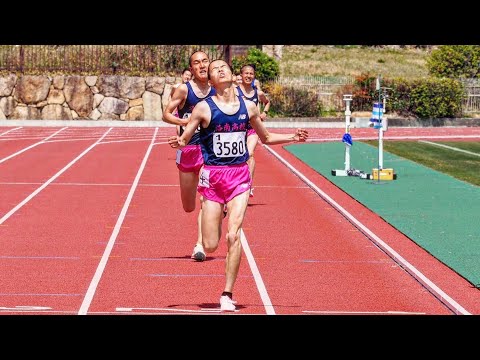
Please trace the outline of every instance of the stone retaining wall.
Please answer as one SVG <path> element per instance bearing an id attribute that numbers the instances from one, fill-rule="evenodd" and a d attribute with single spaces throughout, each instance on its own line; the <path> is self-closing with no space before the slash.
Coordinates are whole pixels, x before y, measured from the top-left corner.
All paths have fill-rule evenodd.
<path id="1" fill-rule="evenodd" d="M 163 109 L 169 99 L 172 86 L 182 80 L 178 77 L 140 77 L 118 76 L 66 76 L 62 75 L 54 76 L 18 76 L 14 74 L 0 77 L 0 120 L 94 120 L 162 120 Z"/>

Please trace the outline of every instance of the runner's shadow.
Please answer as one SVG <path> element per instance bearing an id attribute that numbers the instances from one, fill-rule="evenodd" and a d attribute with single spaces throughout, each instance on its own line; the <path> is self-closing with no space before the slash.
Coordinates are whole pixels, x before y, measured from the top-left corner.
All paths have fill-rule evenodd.
<path id="1" fill-rule="evenodd" d="M 169 256 L 161 257 L 161 259 L 171 259 L 176 260 L 174 259 L 181 260 L 190 260 L 193 262 L 200 262 L 193 259 L 192 259 L 190 255 L 186 255 L 182 256 Z M 213 261 L 214 260 L 218 260 L 222 258 L 223 257 L 215 257 L 207 256 L 207 257 L 203 262 Z M 224 256 L 223 259 L 225 258 Z"/>
<path id="2" fill-rule="evenodd" d="M 202 303 L 197 305 L 199 306 L 199 307 L 203 309 L 219 309 L 219 303 Z M 246 306 L 239 304 L 237 304 L 235 305 L 237 310 L 244 309 L 246 308 Z M 230 312 L 226 312 L 224 313 L 228 313 Z"/>
<path id="3" fill-rule="evenodd" d="M 249 203 L 248 204 L 247 206 L 250 207 L 259 206 L 263 206 L 267 204 L 263 203 L 257 203 L 253 204 Z"/>

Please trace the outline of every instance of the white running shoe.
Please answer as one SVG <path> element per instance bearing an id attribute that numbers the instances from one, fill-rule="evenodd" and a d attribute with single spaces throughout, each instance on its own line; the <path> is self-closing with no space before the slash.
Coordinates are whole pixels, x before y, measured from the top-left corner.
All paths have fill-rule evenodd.
<path id="1" fill-rule="evenodd" d="M 235 305 L 237 302 L 233 300 L 229 297 L 225 295 L 222 295 L 220 299 L 220 305 L 221 311 L 236 311 L 236 309 Z"/>
<path id="2" fill-rule="evenodd" d="M 197 261 L 203 261 L 206 259 L 206 255 L 203 246 L 200 244 L 196 244 L 193 251 L 191 258 Z"/>

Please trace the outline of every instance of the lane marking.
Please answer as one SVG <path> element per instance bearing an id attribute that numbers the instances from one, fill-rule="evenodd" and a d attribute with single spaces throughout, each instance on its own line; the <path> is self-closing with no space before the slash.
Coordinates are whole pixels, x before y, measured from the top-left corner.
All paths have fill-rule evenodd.
<path id="1" fill-rule="evenodd" d="M 113 128 L 109 128 L 103 135 L 102 137 L 98 139 L 95 143 L 90 146 L 79 155 L 63 168 L 28 196 L 21 202 L 7 213 L 0 219 L 0 225 L 4 222 L 11 216 L 45 188 L 52 182 L 61 175 L 67 170 L 76 162 L 87 153 L 101 141 Z"/>
<path id="2" fill-rule="evenodd" d="M 104 271 L 117 237 L 119 233 L 130 203 L 132 199 L 150 154 L 152 150 L 156 135 L 158 131 L 158 126 L 155 130 L 142 162 L 137 173 L 116 223 L 107 245 L 87 291 L 84 299 L 78 312 L 78 315 L 86 315 L 95 294 L 99 282 Z"/>
<path id="3" fill-rule="evenodd" d="M 0 135 L 1 136 L 8 134 L 8 133 L 22 128 L 23 127 L 15 127 L 17 128 L 13 128 L 2 133 Z"/>
<path id="4" fill-rule="evenodd" d="M 304 175 L 281 156 L 275 151 L 267 145 L 263 145 L 266 149 L 295 174 L 315 191 L 319 195 L 336 209 L 355 226 L 399 265 L 409 273 L 414 278 L 418 281 L 440 301 L 456 314 L 471 315 L 471 314 L 436 285 L 386 243 L 335 201 L 328 195 L 320 189 Z"/>
<path id="5" fill-rule="evenodd" d="M 446 145 L 428 141 L 419 140 L 418 142 L 445 148 L 456 151 L 461 152 L 472 155 L 480 157 L 480 154 L 461 149 L 454 147 Z"/>
<path id="6" fill-rule="evenodd" d="M 0 307 L 0 311 L 40 311 L 51 310 L 53 309 L 49 307 L 33 306 L 17 306 L 13 307 Z"/>
<path id="7" fill-rule="evenodd" d="M 246 237 L 242 229 L 240 229 L 240 238 L 243 249 L 245 253 L 251 270 L 265 309 L 267 315 L 276 315 L 275 310 L 272 304 L 265 285 L 262 278 L 254 257 L 251 251 Z"/>
<path id="8" fill-rule="evenodd" d="M 2 163 L 24 152 L 36 146 L 44 143 L 50 138 L 54 136 L 67 128 L 65 127 L 52 134 L 46 138 L 25 148 L 0 160 L 0 163 Z"/>

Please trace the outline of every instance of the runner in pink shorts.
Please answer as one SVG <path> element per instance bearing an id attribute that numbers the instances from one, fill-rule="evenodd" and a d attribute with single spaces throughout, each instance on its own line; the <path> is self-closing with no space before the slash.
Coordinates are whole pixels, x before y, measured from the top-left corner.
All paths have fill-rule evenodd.
<path id="1" fill-rule="evenodd" d="M 188 145 L 183 148 L 178 150 L 177 149 L 176 160 L 177 167 L 181 172 L 188 173 L 194 173 L 198 175 L 203 164 L 203 156 L 201 150 L 200 145 Z"/>
<path id="2" fill-rule="evenodd" d="M 308 131 L 299 128 L 292 134 L 270 133 L 263 124 L 256 104 L 235 94 L 231 67 L 223 60 L 216 60 L 211 62 L 208 68 L 208 77 L 217 93 L 198 103 L 193 110 L 191 118 L 182 135 L 170 137 L 169 142 L 172 148 L 184 148 L 199 127 L 200 144 L 205 164 L 199 174 L 198 191 L 203 197 L 201 224 L 202 237 L 204 248 L 207 253 L 213 253 L 218 247 L 221 235 L 223 217 L 222 212 L 225 202 L 228 209 L 227 249 L 225 272 L 226 276 L 224 289 L 220 297 L 220 311 L 237 311 L 233 297 L 233 288 L 238 274 L 242 252 L 240 234 L 249 199 L 250 177 L 247 161 L 249 157 L 247 146 L 247 124 L 250 123 L 265 144 L 277 144 L 304 141 L 308 138 Z"/>
<path id="3" fill-rule="evenodd" d="M 171 99 L 165 108 L 163 114 L 163 121 L 177 126 L 177 135 L 182 135 L 192 112 L 197 103 L 209 96 L 213 95 L 215 91 L 208 82 L 208 77 L 207 72 L 210 61 L 206 53 L 199 51 L 195 51 L 190 57 L 189 61 L 190 69 L 190 73 L 194 75 L 193 79 L 179 85 L 174 91 Z M 179 172 L 180 192 L 183 208 L 185 212 L 192 212 L 196 209 L 197 196 L 198 174 L 203 162 L 202 156 L 199 144 L 199 134 L 197 130 L 189 141 L 188 146 L 182 149 L 177 152 L 176 162 Z M 191 257 L 197 261 L 203 261 L 207 258 L 202 243 L 200 223 L 202 209 L 201 207 L 197 218 L 198 230 L 197 240 L 194 247 Z M 177 116 L 173 115 L 175 111 L 178 111 Z M 186 74 L 185 69 L 182 77 Z"/>
<path id="4" fill-rule="evenodd" d="M 238 165 L 215 166 L 205 165 L 200 174 L 198 187 L 198 191 L 206 199 L 217 202 L 221 204 L 226 204 L 236 196 L 250 189 L 250 175 L 248 166 L 245 162 Z"/>

